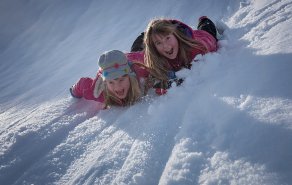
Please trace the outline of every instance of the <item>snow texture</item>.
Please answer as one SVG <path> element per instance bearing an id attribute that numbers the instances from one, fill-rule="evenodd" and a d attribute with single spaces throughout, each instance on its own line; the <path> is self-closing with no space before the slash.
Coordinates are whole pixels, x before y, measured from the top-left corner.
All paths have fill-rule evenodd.
<path id="1" fill-rule="evenodd" d="M 0 5 L 0 180 L 2 185 L 61 184 L 172 185 L 255 185 L 260 184 L 287 185 L 292 183 L 292 36 L 292 0 L 209 0 L 205 1 L 193 0 L 157 0 L 140 1 L 54 0 L 1 0 Z M 196 28 L 198 17 L 206 15 L 216 22 L 219 29 L 224 30 L 223 39 L 219 41 L 220 48 L 217 52 L 198 57 L 191 70 L 181 70 L 178 75 L 187 79 L 181 86 L 170 89 L 167 95 L 158 97 L 150 95 L 134 106 L 122 108 L 114 107 L 108 110 L 98 111 L 98 103 L 91 101 L 73 99 L 68 90 L 71 85 L 82 76 L 94 77 L 98 69 L 97 59 L 105 51 L 113 49 L 128 51 L 137 35 L 141 33 L 152 18 L 163 17 L 178 19 Z"/>

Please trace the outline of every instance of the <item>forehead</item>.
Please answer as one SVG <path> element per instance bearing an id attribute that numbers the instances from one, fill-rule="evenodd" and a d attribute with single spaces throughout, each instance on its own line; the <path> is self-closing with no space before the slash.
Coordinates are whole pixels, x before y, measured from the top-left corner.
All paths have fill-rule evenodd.
<path id="1" fill-rule="evenodd" d="M 122 76 L 111 80 L 107 80 L 108 82 L 113 81 L 117 81 L 122 79 L 126 79 L 130 77 L 128 75 L 124 75 Z"/>
<path id="2" fill-rule="evenodd" d="M 152 34 L 152 37 L 151 35 L 153 42 L 159 41 L 161 41 L 167 36 L 171 34 L 169 33 L 165 33 L 163 34 Z"/>

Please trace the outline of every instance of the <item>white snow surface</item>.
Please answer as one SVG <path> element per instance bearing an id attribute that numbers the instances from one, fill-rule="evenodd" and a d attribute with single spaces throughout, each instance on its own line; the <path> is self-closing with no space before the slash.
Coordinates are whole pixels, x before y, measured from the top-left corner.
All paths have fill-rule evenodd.
<path id="1" fill-rule="evenodd" d="M 92 184 L 187 185 L 219 185 L 292 184 L 292 179 L 292 8 L 292 0 L 179 0 L 150 0 L 146 1 L 112 0 L 103 1 L 93 0 L 43 0 L 1 0 L 0 7 L 0 184 L 6 185 L 13 184 Z M 178 75 L 187 78 L 181 86 L 171 88 L 166 96 L 158 96 L 150 95 L 134 106 L 122 108 L 116 107 L 106 110 L 98 111 L 96 101 L 76 100 L 69 95 L 68 88 L 83 76 L 94 77 L 98 69 L 97 59 L 106 50 L 117 49 L 128 52 L 135 38 L 141 33 L 152 18 L 163 17 L 178 19 L 196 28 L 198 18 L 203 15 L 208 15 L 220 29 L 224 29 L 223 39 L 219 41 L 220 48 L 217 52 L 198 57 L 191 70 L 181 70 Z"/>

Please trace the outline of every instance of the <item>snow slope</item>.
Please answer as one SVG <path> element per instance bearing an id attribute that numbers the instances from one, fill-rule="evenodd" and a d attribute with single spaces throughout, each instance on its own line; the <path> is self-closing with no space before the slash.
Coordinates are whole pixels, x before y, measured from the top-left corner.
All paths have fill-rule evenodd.
<path id="1" fill-rule="evenodd" d="M 0 5 L 0 176 L 1 184 L 142 184 L 178 185 L 199 184 L 207 185 L 220 184 L 292 184 L 292 73 L 292 34 L 292 0 L 286 0 L 211 0 L 205 1 L 191 0 L 131 1 L 108 1 L 86 0 L 43 1 L 1 0 Z M 207 15 L 216 22 L 219 27 L 225 28 L 224 39 L 219 42 L 220 48 L 217 52 L 198 57 L 199 62 L 193 64 L 192 70 L 183 70 L 177 74 L 186 78 L 182 86 L 172 88 L 167 95 L 159 97 L 150 96 L 131 107 L 97 111 L 97 102 L 73 99 L 69 95 L 68 88 L 81 76 L 95 76 L 98 67 L 96 62 L 100 54 L 107 50 L 114 49 L 128 51 L 135 37 L 143 31 L 151 18 L 161 16 L 178 19 L 194 27 L 197 23 L 197 18 L 202 15 Z"/>

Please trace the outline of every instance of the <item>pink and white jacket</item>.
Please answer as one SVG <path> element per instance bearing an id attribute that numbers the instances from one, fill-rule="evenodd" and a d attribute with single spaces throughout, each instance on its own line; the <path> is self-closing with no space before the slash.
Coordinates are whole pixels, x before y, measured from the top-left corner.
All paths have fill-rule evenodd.
<path id="1" fill-rule="evenodd" d="M 98 102 L 103 103 L 105 102 L 104 91 L 100 92 L 100 82 L 101 78 L 102 70 L 99 70 L 95 78 L 91 78 L 87 77 L 80 78 L 78 82 L 72 86 L 71 90 L 71 94 L 75 97 L 80 98 L 84 98 L 88 100 L 93 100 Z M 126 58 L 127 56 L 128 61 L 132 62 L 131 68 L 135 73 L 139 83 L 142 83 L 143 80 L 148 77 L 149 73 L 145 68 L 135 63 L 140 63 L 144 64 L 144 53 L 142 52 L 134 52 L 132 53 L 126 53 Z"/>
<path id="2" fill-rule="evenodd" d="M 101 80 L 101 71 L 99 71 L 94 79 L 86 77 L 80 79 L 76 84 L 72 86 L 71 90 L 72 96 L 80 98 L 82 97 L 88 100 L 94 100 L 102 103 L 105 101 L 103 91 L 101 94 L 99 91 L 99 85 L 98 80 Z M 190 55 L 190 64 L 197 54 L 205 54 L 209 52 L 217 51 L 217 41 L 212 35 L 205 31 L 201 30 L 194 30 L 187 25 L 177 20 L 171 20 L 173 24 L 177 24 L 177 26 L 185 32 L 185 34 L 200 42 L 207 48 L 207 52 L 203 52 L 197 49 L 193 49 Z M 146 69 L 134 64 L 131 69 L 135 72 L 139 82 L 141 83 L 142 79 L 148 77 L 149 73 Z M 144 63 L 144 52 L 134 52 L 132 53 L 127 53 L 126 55 L 128 60 L 133 62 Z M 168 61 L 174 72 L 178 71 L 184 67 L 183 63 L 177 59 L 173 59 Z"/>

